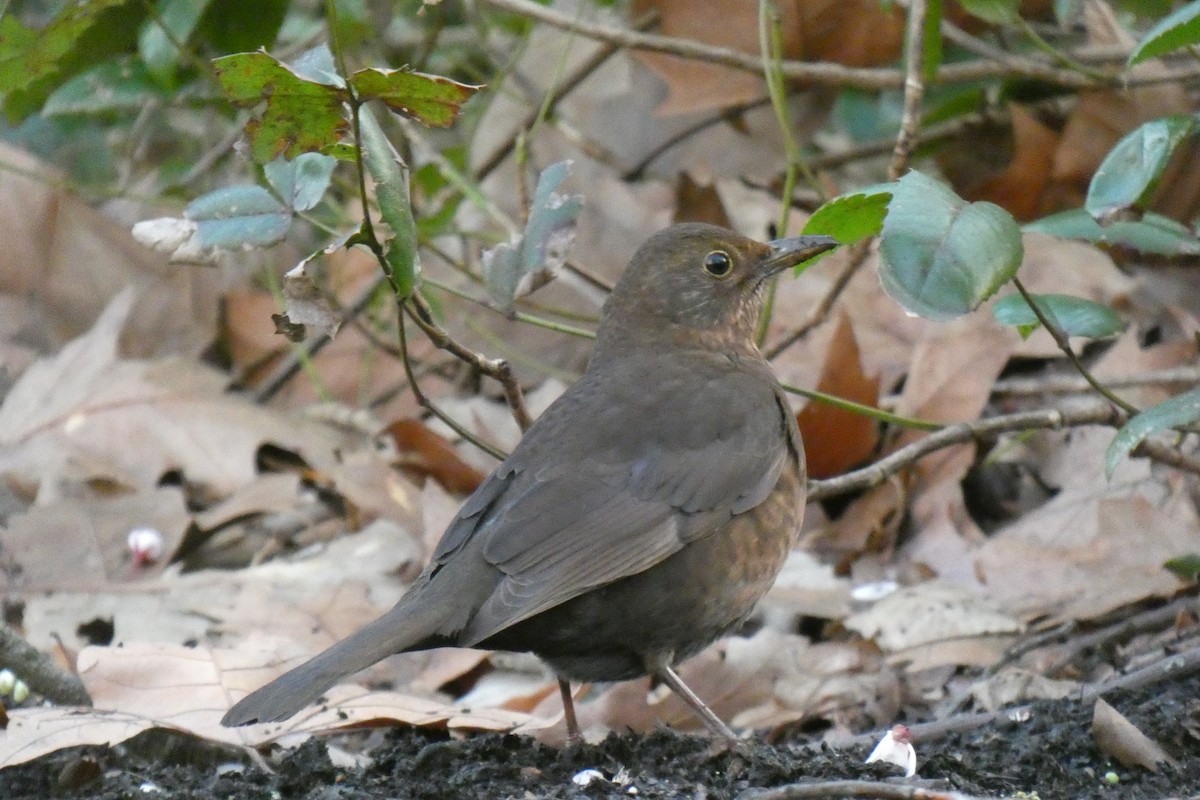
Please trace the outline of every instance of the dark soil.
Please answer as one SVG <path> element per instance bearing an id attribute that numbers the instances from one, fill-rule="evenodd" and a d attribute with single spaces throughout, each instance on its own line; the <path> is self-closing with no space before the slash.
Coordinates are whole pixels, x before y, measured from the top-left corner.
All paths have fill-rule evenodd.
<path id="1" fill-rule="evenodd" d="M 648 735 L 610 735 L 601 745 L 559 749 L 518 736 L 493 734 L 454 739 L 437 730 L 395 729 L 328 741 L 346 749 L 363 748 L 373 761 L 364 769 L 343 769 L 332 765 L 324 741 L 313 740 L 296 750 L 277 755 L 271 774 L 232 752 L 156 732 L 111 749 L 76 749 L 53 754 L 32 763 L 0 771 L 0 798 L 7 800 L 62 798 L 219 798 L 223 800 L 422 798 L 609 798 L 731 798 L 764 787 L 837 780 L 903 781 L 889 765 L 862 765 L 869 747 L 838 751 L 796 740 L 770 744 L 750 742 L 743 752 L 712 753 L 707 739 L 664 731 Z M 1098 752 L 1090 732 L 1092 708 L 1073 701 L 1038 703 L 1025 723 L 996 723 L 961 734 L 915 743 L 919 761 L 918 782 L 927 787 L 989 797 L 1011 796 L 1021 792 L 1047 800 L 1058 798 L 1192 798 L 1200 796 L 1200 676 L 1191 675 L 1177 681 L 1134 691 L 1113 691 L 1105 699 L 1174 757 L 1177 767 L 1162 765 L 1156 774 L 1139 767 L 1124 768 Z M 627 784 L 597 781 L 582 789 L 571 777 L 586 769 L 598 770 L 608 779 L 623 773 Z"/>

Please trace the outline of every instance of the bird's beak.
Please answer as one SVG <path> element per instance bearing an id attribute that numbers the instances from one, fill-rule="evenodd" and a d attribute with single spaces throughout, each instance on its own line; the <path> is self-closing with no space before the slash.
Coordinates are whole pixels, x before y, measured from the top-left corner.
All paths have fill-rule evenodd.
<path id="1" fill-rule="evenodd" d="M 759 271 L 763 279 L 799 264 L 838 246 L 839 242 L 830 236 L 820 235 L 809 235 L 775 240 L 768 243 L 771 252 L 763 259 Z"/>

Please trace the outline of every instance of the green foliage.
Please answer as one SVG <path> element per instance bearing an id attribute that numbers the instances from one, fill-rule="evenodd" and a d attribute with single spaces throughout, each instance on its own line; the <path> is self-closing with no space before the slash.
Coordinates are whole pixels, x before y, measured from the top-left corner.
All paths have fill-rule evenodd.
<path id="1" fill-rule="evenodd" d="M 255 184 L 222 188 L 207 194 L 190 203 L 186 212 L 187 218 L 197 223 L 197 242 L 202 248 L 234 250 L 246 247 L 265 247 L 281 242 L 291 223 L 291 211 L 265 189 Z"/>
<path id="2" fill-rule="evenodd" d="M 1130 67 L 1145 60 L 1163 55 L 1182 48 L 1195 46 L 1200 43 L 1200 0 L 1194 0 L 1163 19 L 1148 32 L 1130 55 L 1128 61 Z"/>
<path id="3" fill-rule="evenodd" d="M 961 0 L 961 4 L 964 10 L 981 20 L 995 24 L 1001 24 L 1012 21 L 1017 18 L 1020 6 L 1020 0 Z"/>
<path id="4" fill-rule="evenodd" d="M 1090 214 L 1099 220 L 1108 219 L 1126 210 L 1143 208 L 1156 187 L 1174 151 L 1183 140 L 1196 132 L 1200 119 L 1193 115 L 1173 115 L 1146 123 L 1121 139 L 1112 149 L 1094 175 L 1089 187 L 1085 207 Z"/>
<path id="5" fill-rule="evenodd" d="M 1084 209 L 1075 209 L 1057 213 L 1023 226 L 1023 230 L 1130 249 L 1139 252 L 1167 256 L 1200 255 L 1200 240 L 1188 227 L 1162 215 L 1149 212 L 1138 220 L 1116 220 L 1102 225 Z"/>
<path id="6" fill-rule="evenodd" d="M 1024 255 L 1018 226 L 1009 213 L 989 202 L 966 203 L 946 186 L 914 170 L 893 185 L 892 198 L 882 228 L 880 278 L 885 291 L 910 312 L 934 320 L 949 320 L 973 310 L 1013 276 Z"/>
<path id="7" fill-rule="evenodd" d="M 1031 296 L 1042 312 L 1053 324 L 1069 336 L 1079 336 L 1091 338 L 1106 338 L 1114 336 L 1121 332 L 1125 326 L 1119 315 L 1104 305 L 1082 298 L 1058 294 L 1037 294 Z M 1016 326 L 1023 337 L 1027 337 L 1042 324 L 1022 294 L 1013 294 L 1000 299 L 993 308 L 993 315 L 999 323 Z"/>
<path id="8" fill-rule="evenodd" d="M 1106 455 L 1106 472 L 1110 479 L 1118 464 L 1128 456 L 1130 452 L 1151 434 L 1195 423 L 1200 420 L 1200 388 L 1178 395 L 1131 418 L 1118 432 L 1108 449 Z"/>
<path id="9" fill-rule="evenodd" d="M 394 234 L 384 245 L 384 254 L 394 291 L 399 298 L 408 298 L 416 288 L 420 270 L 415 224 L 410 203 L 407 170 L 373 115 L 367 107 L 359 109 L 362 137 L 361 145 L 364 163 L 374 182 L 381 215 Z"/>
<path id="10" fill-rule="evenodd" d="M 882 184 L 843 195 L 824 204 L 811 215 L 803 230 L 803 234 L 825 234 L 833 237 L 846 246 L 877 235 L 882 231 L 884 221 L 892 195 L 892 184 Z M 822 255 L 800 266 L 806 268 L 819 261 Z"/>

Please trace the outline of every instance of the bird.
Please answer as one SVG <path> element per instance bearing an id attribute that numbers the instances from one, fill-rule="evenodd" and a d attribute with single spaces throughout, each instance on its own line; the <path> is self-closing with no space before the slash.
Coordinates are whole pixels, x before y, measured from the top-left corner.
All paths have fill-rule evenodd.
<path id="1" fill-rule="evenodd" d="M 555 672 L 562 696 L 568 743 L 581 742 L 569 682 L 611 682 L 650 676 L 681 696 L 714 735 L 733 743 L 738 737 L 679 677 L 674 667 L 743 623 L 773 582 L 798 537 L 805 507 L 806 475 L 801 437 L 784 391 L 755 343 L 766 283 L 772 276 L 838 246 L 832 237 L 811 235 L 761 242 L 717 226 L 683 222 L 654 234 L 639 247 L 604 304 L 593 350 L 583 375 L 536 420 L 513 450 L 466 500 L 436 546 L 431 561 L 394 607 L 356 632 L 238 701 L 221 719 L 224 726 L 282 721 L 318 700 L 334 683 L 395 653 L 443 647 L 466 647 L 534 653 Z"/>

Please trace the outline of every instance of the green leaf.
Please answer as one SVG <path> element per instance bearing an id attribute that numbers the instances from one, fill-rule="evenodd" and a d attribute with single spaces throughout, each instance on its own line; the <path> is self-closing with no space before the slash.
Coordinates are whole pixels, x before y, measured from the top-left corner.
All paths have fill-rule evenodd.
<path id="1" fill-rule="evenodd" d="M 1058 294 L 1040 294 L 1032 296 L 1044 314 L 1069 336 L 1080 336 L 1092 338 L 1107 338 L 1118 334 L 1126 327 L 1120 317 L 1108 307 L 1083 298 Z M 1037 316 L 1021 294 L 1014 294 L 999 299 L 993 308 L 993 315 L 999 323 L 1016 326 L 1022 330 L 1034 331 L 1040 324 Z"/>
<path id="2" fill-rule="evenodd" d="M 151 101 L 160 97 L 161 93 L 141 63 L 132 57 L 127 57 L 117 61 L 107 62 L 68 80 L 48 97 L 42 109 L 42 115 L 46 117 L 77 115 L 96 115 L 134 112 L 142 109 Z"/>
<path id="3" fill-rule="evenodd" d="M 414 290 L 420 275 L 416 228 L 409 199 L 407 175 L 407 168 L 383 132 L 373 114 L 364 106 L 359 109 L 364 161 L 375 185 L 375 191 L 382 218 L 392 229 L 392 237 L 384 243 L 385 256 L 396 291 L 400 298 L 407 298 Z"/>
<path id="4" fill-rule="evenodd" d="M 505 311 L 510 310 L 516 298 L 532 292 L 550 280 L 564 261 L 574 237 L 575 222 L 582 207 L 582 197 L 575 195 L 562 195 L 555 192 L 570 172 L 570 161 L 562 161 L 548 166 L 540 175 L 533 199 L 529 218 L 523 234 L 510 244 L 501 244 L 483 254 L 483 270 L 487 286 L 494 301 Z"/>
<path id="5" fill-rule="evenodd" d="M 993 24 L 1001 24 L 1013 22 L 1017 19 L 1021 0 L 961 0 L 962 8 L 973 16 Z"/>
<path id="6" fill-rule="evenodd" d="M 936 321 L 950 320 L 975 309 L 1013 276 L 1024 255 L 1019 228 L 1009 213 L 987 202 L 966 203 L 944 185 L 914 170 L 890 186 L 893 194 L 882 228 L 880 276 L 883 288 L 908 311 Z"/>
<path id="7" fill-rule="evenodd" d="M 165 87 L 172 83 L 182 54 L 173 42 L 187 44 L 196 28 L 208 5 L 209 0 L 159 0 L 155 5 L 155 12 L 143 26 L 139 38 L 139 52 L 149 72 Z"/>
<path id="8" fill-rule="evenodd" d="M 264 173 L 268 181 L 278 194 L 290 207 L 293 211 L 306 211 L 316 206 L 324 195 L 330 183 L 333 170 L 337 163 L 336 158 L 316 153 L 305 153 L 290 161 L 283 158 L 278 158 L 264 166 Z"/>
<path id="9" fill-rule="evenodd" d="M 209 42 L 215 52 L 229 53 L 246 52 L 270 47 L 274 42 L 290 5 L 289 0 L 257 0 L 250 2 L 243 0 L 207 0 L 209 7 L 201 22 L 198 37 L 203 41 Z"/>
<path id="10" fill-rule="evenodd" d="M 429 126 L 446 127 L 452 124 L 464 102 L 481 87 L 459 83 L 448 78 L 406 70 L 365 69 L 355 73 L 349 82 L 362 100 L 380 99 L 394 112 L 411 117 Z"/>
<path id="11" fill-rule="evenodd" d="M 1200 580 L 1200 553 L 1192 552 L 1166 561 L 1163 566 L 1185 582 L 1194 583 Z"/>
<path id="12" fill-rule="evenodd" d="M 270 246 L 282 240 L 290 227 L 292 218 L 290 211 L 262 187 L 253 185 L 239 185 L 220 189 L 197 198 L 186 209 L 185 216 L 197 224 L 196 242 L 205 249 L 237 250 L 249 247 L 258 248 Z"/>
<path id="13" fill-rule="evenodd" d="M 219 82 L 228 99 L 239 107 L 251 108 L 265 101 L 265 108 L 260 117 L 251 120 L 245 127 L 255 159 L 263 164 L 269 162 L 281 154 L 290 159 L 306 152 L 317 152 L 336 145 L 349 127 L 344 106 L 345 90 L 327 83 L 318 82 L 263 52 L 231 55 L 214 60 Z"/>
<path id="14" fill-rule="evenodd" d="M 882 184 L 838 197 L 825 203 L 815 211 L 804 226 L 803 234 L 823 234 L 832 236 L 844 245 L 853 244 L 880 233 L 892 196 L 893 184 Z"/>
<path id="15" fill-rule="evenodd" d="M 1145 60 L 1156 57 L 1181 48 L 1200 44 L 1200 0 L 1194 0 L 1163 19 L 1150 30 L 1130 55 L 1127 65 L 1132 66 Z"/>
<path id="16" fill-rule="evenodd" d="M 1102 221 L 1128 208 L 1143 206 L 1156 187 L 1176 147 L 1186 138 L 1196 131 L 1198 120 L 1193 116 L 1180 114 L 1157 119 L 1144 124 L 1120 140 L 1108 154 L 1092 178 L 1085 203 L 1086 210 L 1094 217 Z"/>
<path id="17" fill-rule="evenodd" d="M 127 50 L 135 40 L 137 28 L 144 14 L 144 7 L 129 0 L 92 0 L 88 2 L 68 2 L 63 9 L 45 28 L 38 30 L 26 28 L 11 14 L 0 14 L 0 95 L 4 95 L 4 107 L 11 120 L 18 120 L 39 109 L 49 94 L 72 76 Z"/>
<path id="18" fill-rule="evenodd" d="M 1200 240 L 1189 228 L 1170 218 L 1149 211 L 1140 220 L 1117 220 L 1102 226 L 1083 209 L 1074 209 L 1054 214 L 1023 226 L 1022 231 L 1041 233 L 1065 238 L 1078 239 L 1095 243 L 1128 248 L 1141 252 L 1169 256 L 1192 255 L 1200 254 Z"/>
<path id="19" fill-rule="evenodd" d="M 1118 465 L 1139 444 L 1150 435 L 1157 432 L 1200 421 L 1200 389 L 1195 389 L 1189 392 L 1176 396 L 1133 417 L 1118 431 L 1106 453 L 1106 474 L 1110 478 Z"/>

